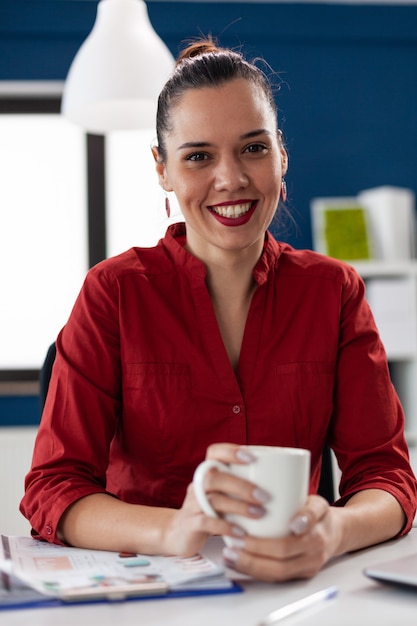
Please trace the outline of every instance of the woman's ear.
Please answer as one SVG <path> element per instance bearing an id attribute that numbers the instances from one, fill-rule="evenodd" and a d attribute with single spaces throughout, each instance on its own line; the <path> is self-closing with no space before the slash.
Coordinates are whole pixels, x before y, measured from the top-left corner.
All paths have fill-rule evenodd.
<path id="1" fill-rule="evenodd" d="M 288 155 L 284 147 L 282 146 L 280 147 L 281 155 L 281 162 L 282 172 L 282 176 L 285 176 L 287 172 L 288 168 Z"/>
<path id="2" fill-rule="evenodd" d="M 159 184 L 166 192 L 173 191 L 171 184 L 170 185 L 165 165 L 159 157 L 158 148 L 154 146 L 151 148 L 155 163 L 156 171 L 158 176 Z"/>
<path id="3" fill-rule="evenodd" d="M 287 172 L 288 168 L 288 155 L 284 145 L 283 133 L 282 133 L 281 129 L 277 129 L 277 133 L 279 148 L 281 155 L 281 172 L 282 176 L 285 176 Z"/>

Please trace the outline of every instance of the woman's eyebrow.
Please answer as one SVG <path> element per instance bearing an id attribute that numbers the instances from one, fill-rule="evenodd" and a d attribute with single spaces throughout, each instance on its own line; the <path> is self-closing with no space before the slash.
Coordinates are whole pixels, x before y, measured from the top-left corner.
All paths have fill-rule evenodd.
<path id="1" fill-rule="evenodd" d="M 215 145 L 208 142 L 202 142 L 204 141 L 197 142 L 193 142 L 189 141 L 191 142 L 186 142 L 178 146 L 177 150 L 188 149 L 206 148 Z"/>
<path id="2" fill-rule="evenodd" d="M 241 140 L 253 138 L 262 135 L 271 135 L 271 133 L 268 129 L 260 128 L 262 129 L 257 129 L 244 134 L 240 137 Z"/>
<path id="3" fill-rule="evenodd" d="M 210 147 L 215 146 L 212 143 L 204 141 L 189 141 L 191 142 L 186 142 L 178 146 L 177 150 L 188 149 L 198 149 Z M 257 129 L 244 134 L 239 137 L 239 140 L 244 140 L 260 136 L 261 135 L 271 135 L 271 132 L 269 130 L 261 128 L 262 129 Z"/>

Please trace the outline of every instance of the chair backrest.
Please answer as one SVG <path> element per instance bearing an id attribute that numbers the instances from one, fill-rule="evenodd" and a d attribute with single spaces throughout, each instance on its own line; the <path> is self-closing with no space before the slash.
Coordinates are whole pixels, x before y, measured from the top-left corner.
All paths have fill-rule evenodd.
<path id="1" fill-rule="evenodd" d="M 326 445 L 325 445 L 322 456 L 322 466 L 318 493 L 327 500 L 330 504 L 334 502 L 335 498 L 334 481 L 334 477 L 332 463 L 332 457 L 330 448 Z M 49 348 L 43 365 L 40 372 L 40 406 L 42 411 L 46 400 L 52 369 L 56 354 L 56 346 L 54 342 Z"/>
<path id="2" fill-rule="evenodd" d="M 47 352 L 45 360 L 40 371 L 39 381 L 40 393 L 40 408 L 42 413 L 45 403 L 52 371 L 52 367 L 55 359 L 56 353 L 56 346 L 55 342 L 51 344 Z"/>
<path id="3" fill-rule="evenodd" d="M 326 444 L 323 450 L 322 457 L 322 465 L 318 493 L 323 497 L 331 504 L 335 501 L 335 485 L 333 468 L 332 453 L 330 447 Z"/>

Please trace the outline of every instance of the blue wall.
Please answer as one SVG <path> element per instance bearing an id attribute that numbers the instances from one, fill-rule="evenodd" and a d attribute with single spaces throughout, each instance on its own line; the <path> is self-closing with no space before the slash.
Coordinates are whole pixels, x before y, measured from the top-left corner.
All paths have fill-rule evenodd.
<path id="1" fill-rule="evenodd" d="M 417 6 L 300 4 L 195 2 L 148 2 L 149 15 L 154 26 L 175 56 L 183 40 L 207 32 L 219 37 L 223 46 L 241 46 L 248 57 L 262 56 L 279 75 L 280 88 L 277 92 L 277 101 L 290 158 L 290 168 L 287 178 L 290 206 L 298 227 L 288 225 L 288 230 L 274 233 L 299 248 L 312 246 L 309 210 L 310 198 L 317 196 L 351 196 L 366 188 L 382 185 L 393 185 L 411 188 L 417 193 Z M 64 79 L 73 57 L 94 23 L 97 2 L 92 0 L 31 0 L 8 0 L 0 4 L 0 80 Z"/>
<path id="2" fill-rule="evenodd" d="M 36 395 L 20 396 L 0 396 L 0 428 L 4 426 L 20 426 L 35 425 L 39 424 L 40 416 L 39 399 Z"/>

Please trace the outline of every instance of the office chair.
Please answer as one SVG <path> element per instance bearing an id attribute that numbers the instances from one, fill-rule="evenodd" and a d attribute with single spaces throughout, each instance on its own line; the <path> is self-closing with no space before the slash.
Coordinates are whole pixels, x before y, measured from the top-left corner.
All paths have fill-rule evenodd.
<path id="1" fill-rule="evenodd" d="M 318 490 L 318 494 L 325 498 L 331 505 L 334 502 L 335 498 L 333 468 L 332 464 L 331 449 L 325 444 L 322 455 L 322 465 L 319 485 Z M 40 372 L 39 383 L 40 381 L 40 403 L 41 413 L 42 413 L 48 390 L 52 369 L 56 354 L 56 346 L 54 342 L 49 348 L 44 362 Z"/>
<path id="2" fill-rule="evenodd" d="M 40 393 L 39 398 L 41 415 L 43 410 L 45 403 L 52 371 L 52 369 L 56 354 L 56 346 L 55 342 L 49 346 L 44 362 L 40 370 L 39 379 L 39 383 Z"/>
<path id="3" fill-rule="evenodd" d="M 322 457 L 322 464 L 321 471 L 320 480 L 318 488 L 318 494 L 324 497 L 331 505 L 335 500 L 335 490 L 331 451 L 330 447 L 326 444 L 323 450 Z"/>

